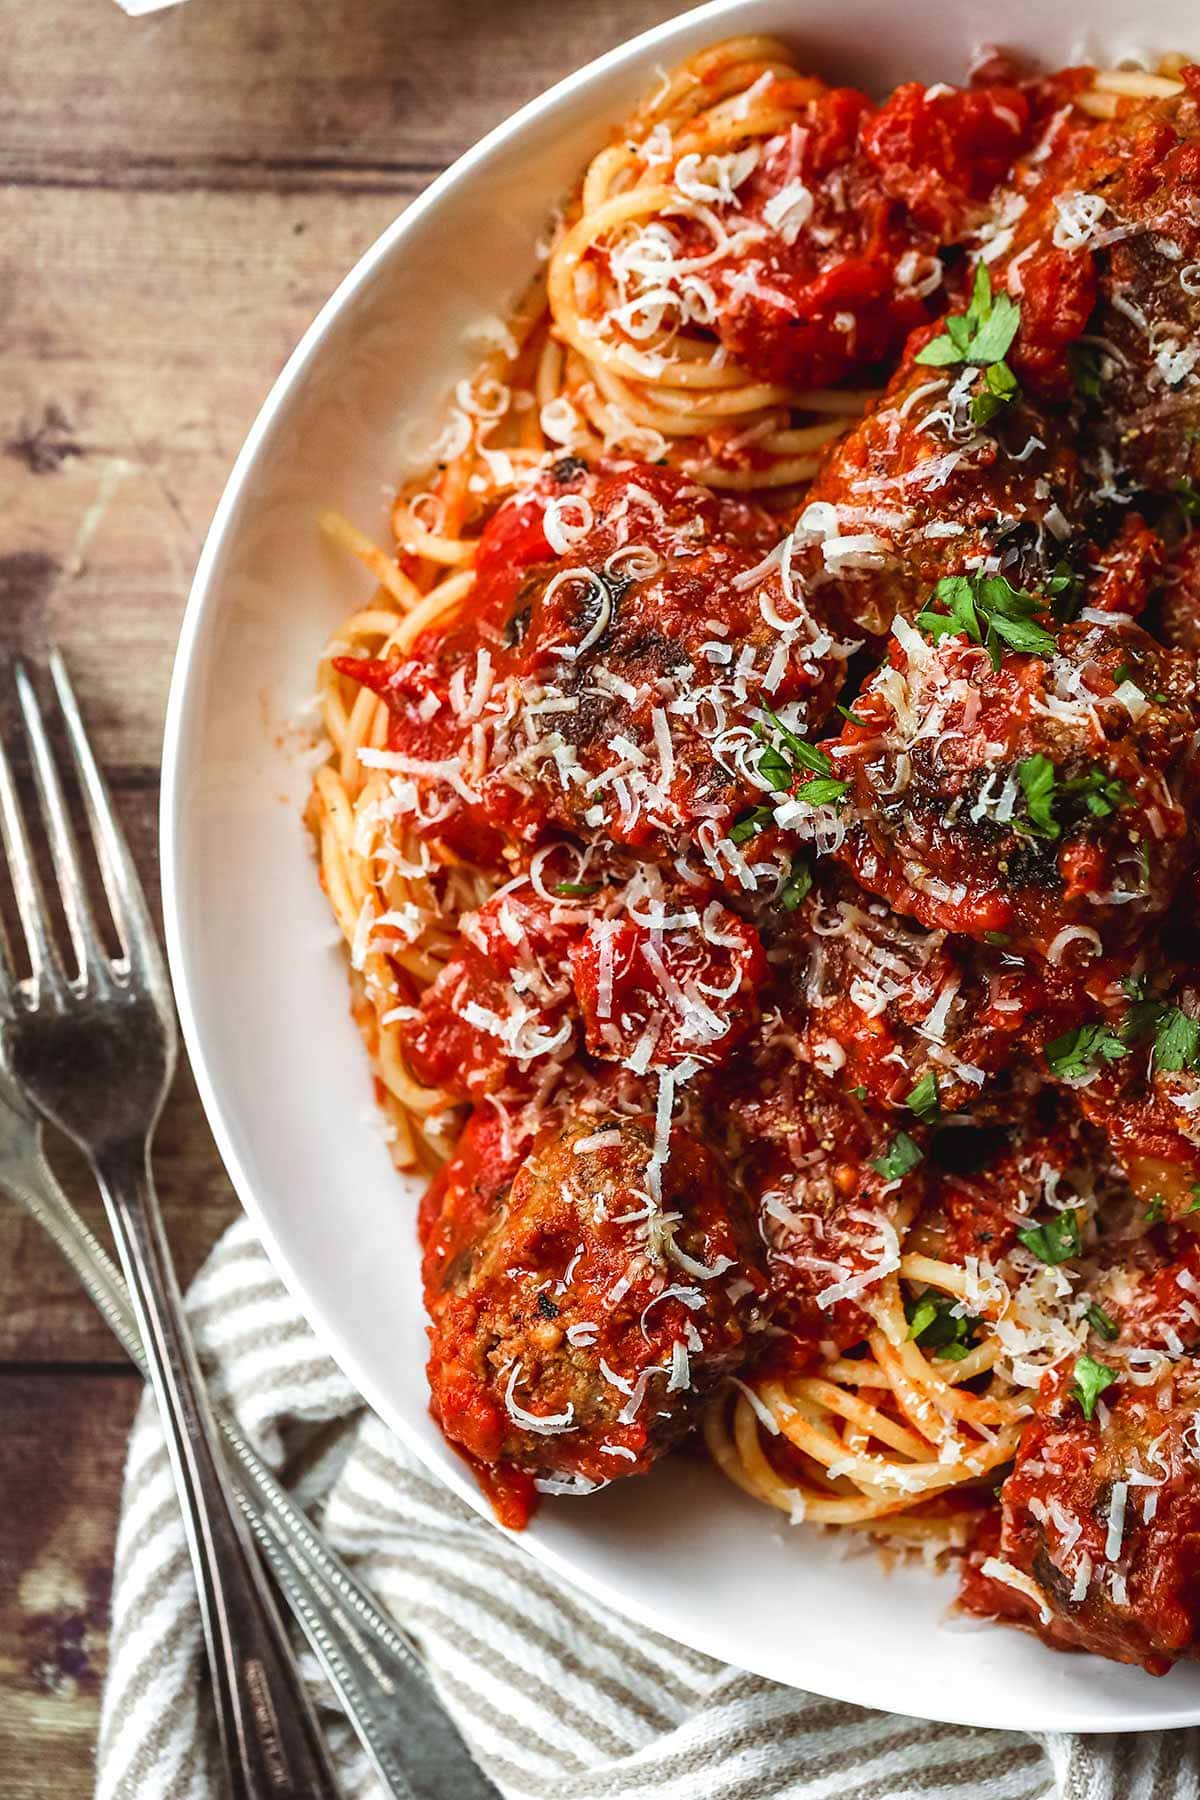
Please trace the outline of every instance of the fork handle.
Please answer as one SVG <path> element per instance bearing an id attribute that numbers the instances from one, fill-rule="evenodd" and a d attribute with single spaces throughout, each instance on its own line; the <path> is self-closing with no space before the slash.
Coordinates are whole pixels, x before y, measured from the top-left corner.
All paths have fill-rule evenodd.
<path id="1" fill-rule="evenodd" d="M 239 1503 L 279 1590 L 306 1636 L 384 1788 L 393 1800 L 418 1800 L 438 1782 L 458 1800 L 499 1800 L 496 1790 L 468 1752 L 460 1734 L 437 1697 L 414 1645 L 398 1624 L 381 1612 L 374 1598 L 323 1539 L 253 1449 L 229 1414 L 218 1409 L 216 1417 L 228 1447 L 227 1467 Z M 3 1166 L 3 1107 L 0 1103 L 0 1181 L 54 1240 L 126 1351 L 146 1374 L 146 1362 L 125 1284 L 102 1247 L 44 1165 Z M 419 1763 L 426 1780 L 417 1791 L 412 1770 L 419 1746 Z"/>
<path id="2" fill-rule="evenodd" d="M 338 1788 L 288 1640 L 227 1485 L 221 1455 L 157 1205 L 147 1144 L 118 1145 L 98 1156 L 95 1167 L 130 1292 L 166 1436 L 194 1568 L 213 1681 L 214 1699 L 234 1800 L 337 1800 Z"/>

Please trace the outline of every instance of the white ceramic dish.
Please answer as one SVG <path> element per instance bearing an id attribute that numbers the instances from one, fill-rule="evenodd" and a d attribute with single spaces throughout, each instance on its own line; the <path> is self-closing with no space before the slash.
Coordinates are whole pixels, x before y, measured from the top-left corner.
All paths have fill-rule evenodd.
<path id="1" fill-rule="evenodd" d="M 362 575 L 324 549 L 313 520 L 329 504 L 385 539 L 387 495 L 434 434 L 451 385 L 479 359 L 471 334 L 520 292 L 549 209 L 660 68 L 727 34 L 766 29 L 794 39 L 815 71 L 879 91 L 909 77 L 959 79 L 976 47 L 997 37 L 998 14 L 986 0 L 910 0 L 718 0 L 605 56 L 514 116 L 441 177 L 369 250 L 319 315 L 282 373 L 241 451 L 208 536 L 186 614 L 171 694 L 164 755 L 163 880 L 170 955 L 185 1036 L 210 1122 L 231 1177 L 280 1271 L 334 1355 L 368 1400 L 458 1495 L 487 1512 L 461 1462 L 447 1450 L 428 1417 L 412 1196 L 403 1191 L 376 1130 L 361 1043 L 347 1013 L 344 965 L 298 817 L 308 775 L 279 730 L 311 693 L 318 650 L 333 626 L 367 591 Z M 955 1628 L 944 1619 L 953 1584 L 917 1569 L 886 1575 L 868 1555 L 843 1561 L 828 1538 L 785 1527 L 697 1462 L 677 1461 L 593 1499 L 550 1503 L 523 1540 L 530 1553 L 632 1618 L 720 1658 L 821 1694 L 952 1722 L 1037 1729 L 1161 1729 L 1200 1721 L 1200 1669 L 1179 1669 L 1164 1681 L 1089 1658 L 1057 1655 L 1012 1630 Z M 1186 47 L 1195 28 L 1188 0 L 1157 0 L 1150 25 L 1124 0 L 1085 0 L 1052 10 L 1040 0 L 1008 0 L 1003 39 L 1053 65 Z"/>

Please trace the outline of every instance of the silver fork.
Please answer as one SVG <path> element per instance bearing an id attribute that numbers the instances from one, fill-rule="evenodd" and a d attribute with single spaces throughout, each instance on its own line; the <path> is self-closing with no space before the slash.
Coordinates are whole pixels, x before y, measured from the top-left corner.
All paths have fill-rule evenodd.
<path id="1" fill-rule="evenodd" d="M 229 1449 L 227 1468 L 239 1503 L 278 1588 L 305 1635 L 385 1789 L 396 1800 L 418 1800 L 411 1773 L 416 1743 L 431 1793 L 453 1794 L 456 1800 L 496 1800 L 496 1790 L 471 1757 L 450 1716 L 440 1704 L 414 1647 L 324 1540 L 257 1455 L 230 1416 L 216 1412 Z M 120 1274 L 65 1194 L 47 1162 L 41 1142 L 42 1125 L 6 1073 L 0 1045 L 0 1190 L 27 1212 L 59 1248 L 123 1347 L 145 1374 L 146 1363 L 128 1293 Z"/>
<path id="2" fill-rule="evenodd" d="M 183 1311 L 154 1190 L 149 1148 L 175 1064 L 175 1024 L 169 986 L 136 870 L 109 804 L 61 659 L 53 657 L 51 668 L 124 956 L 110 959 L 94 919 L 79 849 L 34 690 L 20 665 L 14 671 L 47 835 L 77 968 L 68 976 L 57 956 L 9 761 L 0 746 L 0 829 L 31 966 L 30 978 L 18 982 L 10 965 L 0 983 L 0 1040 L 12 1076 L 40 1113 L 81 1147 L 99 1182 L 125 1273 L 168 1444 L 199 1593 L 222 1745 L 233 1800 L 336 1800 L 337 1786 L 290 1645 L 224 1477 L 222 1458 Z"/>

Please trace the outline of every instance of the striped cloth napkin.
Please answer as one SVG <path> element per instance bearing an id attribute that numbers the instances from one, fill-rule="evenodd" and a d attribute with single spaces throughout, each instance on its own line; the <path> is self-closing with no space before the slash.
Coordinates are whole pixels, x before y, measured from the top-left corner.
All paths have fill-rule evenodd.
<path id="1" fill-rule="evenodd" d="M 294 1491 L 336 1548 L 422 1646 L 443 1699 L 506 1800 L 944 1800 L 1200 1800 L 1200 1732 L 1114 1737 L 1031 1736 L 938 1725 L 820 1699 L 726 1666 L 632 1626 L 551 1577 L 435 1482 L 363 1404 L 318 1343 L 244 1218 L 227 1232 L 189 1292 L 189 1313 L 213 1389 L 276 1470 L 287 1464 Z M 116 1557 L 111 1653 L 98 1748 L 97 1800 L 219 1800 L 221 1790 L 201 1685 L 201 1635 L 184 1537 L 153 1401 L 144 1397 L 129 1446 Z M 382 1790 L 309 1659 L 302 1664 L 321 1712 L 347 1800 L 382 1800 Z"/>

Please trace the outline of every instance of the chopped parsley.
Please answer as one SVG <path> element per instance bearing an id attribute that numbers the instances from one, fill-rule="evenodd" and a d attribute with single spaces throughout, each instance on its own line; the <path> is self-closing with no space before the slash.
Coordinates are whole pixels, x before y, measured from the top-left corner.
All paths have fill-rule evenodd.
<path id="1" fill-rule="evenodd" d="M 792 766 L 784 754 L 771 742 L 767 741 L 759 756 L 758 765 L 759 772 L 772 789 L 776 791 L 785 790 L 790 787 L 793 776 Z"/>
<path id="2" fill-rule="evenodd" d="M 1051 1074 L 1068 1081 L 1082 1079 L 1100 1062 L 1113 1062 L 1128 1054 L 1128 1046 L 1102 1023 L 1092 1023 L 1064 1033 L 1046 1046 L 1044 1055 Z"/>
<path id="3" fill-rule="evenodd" d="M 590 883 L 564 882 L 554 884 L 553 891 L 556 896 L 567 898 L 579 898 L 591 896 L 600 890 L 601 883 L 597 882 Z"/>
<path id="4" fill-rule="evenodd" d="M 883 1156 L 873 1161 L 871 1166 L 888 1181 L 898 1181 L 914 1169 L 923 1159 L 923 1152 L 907 1133 L 900 1131 L 895 1134 Z"/>
<path id="5" fill-rule="evenodd" d="M 1051 598 L 1054 612 L 1060 623 L 1068 622 L 1075 616 L 1084 594 L 1085 584 L 1083 576 L 1076 572 L 1066 560 L 1061 559 L 1056 563 L 1054 574 L 1043 584 L 1046 594 Z"/>
<path id="6" fill-rule="evenodd" d="M 1092 815 L 1098 818 L 1110 817 L 1115 811 L 1133 804 L 1133 796 L 1125 783 L 1118 779 L 1107 777 L 1099 766 L 1094 766 L 1084 774 L 1062 783 L 1062 792 L 1067 795 L 1081 797 Z"/>
<path id="7" fill-rule="evenodd" d="M 740 815 L 730 828 L 728 835 L 730 841 L 736 845 L 741 845 L 769 827 L 774 822 L 774 810 L 772 806 L 760 805 L 752 808 Z"/>
<path id="8" fill-rule="evenodd" d="M 1124 782 L 1107 776 L 1097 764 L 1080 775 L 1060 781 L 1054 764 L 1040 752 L 1016 764 L 1016 772 L 1025 796 L 1026 819 L 1013 819 L 1013 830 L 1023 835 L 1054 839 L 1061 834 L 1061 825 L 1054 815 L 1057 797 L 1082 800 L 1088 813 L 1097 818 L 1108 818 L 1118 810 L 1133 803 L 1133 796 Z"/>
<path id="9" fill-rule="evenodd" d="M 1056 780 L 1056 767 L 1050 759 L 1039 753 L 1016 764 L 1016 772 L 1025 798 L 1026 820 L 1013 820 L 1013 829 L 1023 835 L 1053 839 L 1059 836 L 1061 828 L 1054 817 L 1054 803 Z"/>
<path id="10" fill-rule="evenodd" d="M 806 861 L 798 857 L 793 859 L 790 870 L 781 887 L 778 897 L 778 904 L 789 912 L 796 911 L 811 890 L 813 881 L 812 871 Z"/>
<path id="11" fill-rule="evenodd" d="M 1173 1072 L 1200 1070 L 1200 1021 L 1188 1016 L 1176 1005 L 1165 1009 L 1157 1025 L 1153 1055 L 1154 1068 Z"/>
<path id="12" fill-rule="evenodd" d="M 1186 1014 L 1176 1005 L 1166 1003 L 1149 993 L 1147 976 L 1126 978 L 1123 984 L 1132 1001 L 1121 1027 L 1121 1038 L 1126 1044 L 1138 1043 L 1153 1035 L 1154 1041 L 1152 1056 L 1154 1068 L 1169 1072 L 1195 1071 L 1200 1069 L 1200 1021 Z"/>
<path id="13" fill-rule="evenodd" d="M 906 1097 L 905 1104 L 922 1122 L 927 1122 L 935 1118 L 940 1110 L 940 1103 L 936 1077 L 932 1071 L 927 1070 L 916 1083 Z"/>
<path id="14" fill-rule="evenodd" d="M 1090 1421 L 1093 1417 L 1097 1400 L 1118 1378 L 1115 1371 L 1085 1354 L 1077 1358 L 1074 1367 L 1074 1382 L 1069 1391 L 1069 1397 L 1077 1400 L 1086 1420 Z"/>
<path id="15" fill-rule="evenodd" d="M 850 1088 L 849 1092 L 852 1097 L 860 1101 L 866 1100 L 867 1094 L 867 1088 L 860 1084 Z"/>
<path id="16" fill-rule="evenodd" d="M 1097 1335 L 1108 1341 L 1114 1341 L 1119 1336 L 1119 1326 L 1107 1311 L 1097 1303 L 1092 1303 L 1087 1309 L 1085 1316 L 1090 1327 Z"/>
<path id="17" fill-rule="evenodd" d="M 940 1360 L 962 1361 L 974 1346 L 973 1334 L 981 1322 L 979 1318 L 970 1315 L 960 1316 L 953 1310 L 957 1303 L 953 1296 L 927 1290 L 920 1297 L 906 1300 L 905 1311 L 909 1323 L 908 1340 L 919 1344 L 927 1351 L 933 1351 Z"/>
<path id="18" fill-rule="evenodd" d="M 1078 1218 L 1073 1210 L 1067 1209 L 1043 1224 L 1018 1230 L 1016 1234 L 1019 1241 L 1045 1264 L 1056 1266 L 1068 1261 L 1080 1253 L 1081 1243 Z"/>
<path id="19" fill-rule="evenodd" d="M 1144 1217 L 1147 1222 L 1152 1225 L 1160 1223 L 1165 1215 L 1166 1203 L 1163 1197 L 1159 1195 L 1152 1198 L 1150 1203 L 1145 1210 Z"/>
<path id="20" fill-rule="evenodd" d="M 826 752 L 808 743 L 788 727 L 768 708 L 763 708 L 770 729 L 757 721 L 753 729 L 764 745 L 758 761 L 759 772 L 775 791 L 791 790 L 798 775 L 806 772 L 815 778 L 794 792 L 794 798 L 812 806 L 839 803 L 848 791 L 848 782 L 833 779 L 832 761 Z M 745 841 L 733 837 L 734 842 Z"/>
<path id="21" fill-rule="evenodd" d="M 1102 365 L 1098 348 L 1091 345 L 1076 343 L 1069 347 L 1067 354 L 1070 368 L 1077 389 L 1081 396 L 1088 399 L 1097 399 L 1101 397 L 1102 385 Z"/>
<path id="22" fill-rule="evenodd" d="M 915 624 L 936 642 L 944 636 L 963 635 L 987 649 L 994 668 L 999 668 L 1004 646 L 1016 651 L 1046 657 L 1052 654 L 1056 644 L 1052 632 L 1037 622 L 1035 615 L 1047 615 L 1047 599 L 1013 587 L 1005 576 L 976 573 L 947 577 L 937 582 L 932 599 L 946 611 L 922 610 Z"/>
<path id="23" fill-rule="evenodd" d="M 1128 1044 L 1139 1044 L 1159 1030 L 1159 1022 L 1167 1008 L 1155 995 L 1146 993 L 1146 976 L 1139 976 L 1131 983 L 1121 983 L 1132 1003 L 1121 1024 L 1121 1039 Z"/>
<path id="24" fill-rule="evenodd" d="M 946 367 L 963 364 L 983 369 L 983 383 L 972 398 L 971 410 L 972 423 L 985 427 L 1000 410 L 1018 397 L 1020 390 L 1015 376 L 1005 360 L 1020 323 L 1020 306 L 1003 290 L 994 294 L 989 269 L 982 263 L 977 270 L 970 302 L 964 313 L 949 315 L 943 322 L 943 332 L 929 341 L 917 355 L 915 361 L 925 366 Z"/>
<path id="25" fill-rule="evenodd" d="M 808 806 L 839 805 L 848 790 L 849 782 L 842 780 L 823 778 L 814 778 L 795 791 L 794 799 Z"/>
<path id="26" fill-rule="evenodd" d="M 1002 360 L 985 367 L 983 379 L 983 387 L 973 396 L 971 406 L 971 419 L 974 424 L 981 427 L 986 426 L 1004 406 L 1011 403 L 1020 393 L 1019 384 L 1007 363 Z"/>
<path id="27" fill-rule="evenodd" d="M 776 788 L 789 787 L 798 772 L 804 770 L 816 775 L 829 776 L 832 772 L 832 764 L 827 754 L 804 740 L 792 730 L 768 707 L 762 708 L 769 726 L 756 721 L 753 728 L 765 748 L 760 758 L 759 767 L 765 778 Z"/>
<path id="28" fill-rule="evenodd" d="M 1009 935 L 1001 931 L 986 931 L 983 940 L 993 947 L 1006 948 L 1010 942 Z"/>

